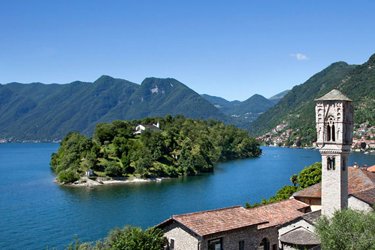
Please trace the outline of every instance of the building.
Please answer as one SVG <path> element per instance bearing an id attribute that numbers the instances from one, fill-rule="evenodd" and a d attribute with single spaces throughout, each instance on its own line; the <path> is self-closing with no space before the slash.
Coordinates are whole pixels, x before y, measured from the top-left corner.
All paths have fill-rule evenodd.
<path id="1" fill-rule="evenodd" d="M 258 207 L 251 209 L 247 209 L 239 206 L 207 211 L 172 216 L 172 217 L 156 226 L 164 230 L 169 243 L 170 249 L 181 250 L 214 249 L 278 249 L 278 231 L 277 227 L 287 222 L 295 219 L 305 214 L 309 209 L 309 205 L 294 199 L 290 199 L 276 203 Z"/>
<path id="2" fill-rule="evenodd" d="M 133 134 L 138 135 L 138 134 L 142 134 L 143 132 L 147 130 L 150 131 L 160 131 L 160 125 L 158 121 L 156 124 L 140 124 L 136 126 L 135 131 Z"/>
<path id="3" fill-rule="evenodd" d="M 290 199 L 249 209 L 241 207 L 233 207 L 187 214 L 175 215 L 156 226 L 163 229 L 169 244 L 169 249 L 182 250 L 209 250 L 262 249 L 266 250 L 287 249 L 320 249 L 320 242 L 315 232 L 314 224 L 321 215 L 331 217 L 335 211 L 348 207 L 363 211 L 371 211 L 375 201 L 375 174 L 362 168 L 347 167 L 348 157 L 352 143 L 353 125 L 353 109 L 350 99 L 337 90 L 333 90 L 316 101 L 316 114 L 317 140 L 316 144 L 320 151 L 322 158 L 322 182 L 295 193 Z"/>

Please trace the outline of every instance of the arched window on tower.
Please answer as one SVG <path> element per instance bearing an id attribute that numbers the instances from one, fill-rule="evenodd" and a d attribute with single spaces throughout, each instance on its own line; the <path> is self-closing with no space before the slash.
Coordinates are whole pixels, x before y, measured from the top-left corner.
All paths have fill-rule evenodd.
<path id="1" fill-rule="evenodd" d="M 331 127 L 331 140 L 334 141 L 335 141 L 335 127 L 334 123 Z"/>
<path id="2" fill-rule="evenodd" d="M 327 135 L 327 139 L 326 137 L 327 141 L 329 141 L 331 140 L 331 126 L 329 125 L 328 124 L 326 129 Z"/>

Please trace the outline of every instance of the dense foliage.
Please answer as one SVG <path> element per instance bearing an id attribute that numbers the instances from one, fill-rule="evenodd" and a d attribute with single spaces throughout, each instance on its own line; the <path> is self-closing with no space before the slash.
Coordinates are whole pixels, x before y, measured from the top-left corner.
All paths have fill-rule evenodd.
<path id="1" fill-rule="evenodd" d="M 375 108 L 375 54 L 367 62 L 361 65 L 349 65 L 343 62 L 334 63 L 322 71 L 314 75 L 304 83 L 296 86 L 276 105 L 263 114 L 254 122 L 249 126 L 253 134 L 260 135 L 270 131 L 279 124 L 285 123 L 289 125 L 285 129 L 292 129 L 293 131 L 285 145 L 291 145 L 299 140 L 303 145 L 310 144 L 316 140 L 315 121 L 315 104 L 314 99 L 322 96 L 335 88 L 339 90 L 353 100 L 355 118 L 354 120 L 357 125 L 366 122 L 371 126 L 375 126 L 375 115 L 373 111 Z"/>
<path id="2" fill-rule="evenodd" d="M 349 210 L 336 211 L 332 219 L 329 219 L 325 217 L 320 218 L 320 219 L 316 225 L 316 230 L 320 238 L 322 249 L 339 250 L 375 250 L 375 212 L 365 213 L 348 209 Z"/>
<path id="3" fill-rule="evenodd" d="M 51 166 L 60 182 L 73 182 L 90 169 L 100 176 L 109 176 L 116 177 L 120 176 L 155 177 L 172 177 L 184 175 L 195 175 L 199 173 L 212 171 L 215 163 L 228 160 L 260 156 L 261 151 L 258 143 L 243 130 L 215 121 L 207 121 L 187 119 L 181 116 L 174 117 L 168 115 L 164 118 L 147 119 L 136 121 L 115 121 L 111 123 L 102 123 L 97 125 L 92 140 L 76 132 L 69 133 L 61 143 L 60 147 L 56 153 L 52 155 Z M 160 129 L 149 129 L 138 135 L 133 134 L 135 127 L 139 124 L 154 124 L 160 122 Z"/>
<path id="4" fill-rule="evenodd" d="M 67 249 L 72 250 L 158 250 L 162 249 L 166 242 L 163 236 L 163 231 L 159 229 L 153 228 L 143 230 L 140 228 L 127 226 L 122 229 L 115 229 L 110 232 L 107 237 L 103 241 L 99 241 L 94 244 L 88 243 L 80 243 L 78 239 L 75 240 L 75 242 L 70 244 Z"/>
<path id="5" fill-rule="evenodd" d="M 321 182 L 321 167 L 322 167 L 320 162 L 317 162 L 305 168 L 298 174 L 295 174 L 291 176 L 290 180 L 293 185 L 288 185 L 283 187 L 277 191 L 275 195 L 268 199 L 269 200 L 264 199 L 259 203 L 252 204 L 247 203 L 245 204 L 246 208 L 250 208 L 279 201 L 283 200 L 288 199 L 296 192 L 300 190 L 318 183 Z"/>

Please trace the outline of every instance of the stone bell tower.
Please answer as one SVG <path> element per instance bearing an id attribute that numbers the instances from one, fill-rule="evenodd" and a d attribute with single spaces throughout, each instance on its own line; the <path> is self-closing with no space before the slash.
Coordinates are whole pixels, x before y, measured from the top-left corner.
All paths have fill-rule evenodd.
<path id="1" fill-rule="evenodd" d="M 321 196 L 322 214 L 328 217 L 332 217 L 333 213 L 337 210 L 347 208 L 348 204 L 348 175 L 347 164 L 352 142 L 353 122 L 353 107 L 350 99 L 334 88 L 333 90 L 320 98 L 316 99 L 316 119 L 317 141 L 317 145 L 322 156 L 322 192 Z"/>

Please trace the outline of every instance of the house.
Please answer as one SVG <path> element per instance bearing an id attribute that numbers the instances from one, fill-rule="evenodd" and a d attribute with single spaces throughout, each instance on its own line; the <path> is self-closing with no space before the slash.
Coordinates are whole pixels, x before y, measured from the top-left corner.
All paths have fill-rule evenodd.
<path id="1" fill-rule="evenodd" d="M 91 177 L 95 175 L 93 170 L 92 169 L 88 169 L 85 173 L 86 178 L 87 177 Z"/>
<path id="2" fill-rule="evenodd" d="M 180 215 L 175 215 L 156 226 L 162 229 L 168 241 L 168 248 L 175 250 L 231 250 L 237 249 L 241 250 L 250 249 L 262 250 L 291 249 L 320 249 L 320 241 L 315 232 L 315 223 L 322 215 L 331 218 L 336 211 L 348 208 L 364 211 L 372 211 L 375 203 L 375 173 L 368 171 L 364 168 L 354 167 L 347 167 L 348 157 L 351 149 L 353 130 L 353 109 L 350 99 L 337 90 L 333 90 L 323 97 L 316 99 L 316 114 L 317 140 L 316 145 L 319 149 L 322 159 L 322 182 L 295 193 L 290 199 L 249 209 L 244 208 L 240 206 Z"/>
<path id="3" fill-rule="evenodd" d="M 314 224 L 321 215 L 321 182 L 295 193 L 290 199 L 249 209 L 239 206 L 179 215 L 175 215 L 156 226 L 163 229 L 172 249 L 179 250 L 200 249 L 267 249 L 271 250 L 278 249 L 319 249 L 320 242 L 314 231 Z M 375 173 L 370 172 L 363 168 L 348 167 L 348 174 L 348 206 L 352 209 L 363 211 L 372 211 L 375 204 Z M 214 243 L 222 248 L 210 248 Z"/>
<path id="4" fill-rule="evenodd" d="M 156 226 L 165 231 L 165 235 L 169 243 L 169 249 L 180 250 L 215 249 L 278 249 L 278 235 L 277 226 L 294 219 L 304 214 L 309 207 L 307 204 L 294 199 L 290 199 L 282 202 L 257 207 L 252 209 L 248 209 L 238 206 L 219 209 L 179 215 L 175 215 Z"/>
<path id="5" fill-rule="evenodd" d="M 370 171 L 365 168 L 352 167 L 348 167 L 348 206 L 353 209 L 364 211 L 372 211 L 372 208 L 375 203 L 375 173 Z M 302 201 L 311 206 L 312 211 L 321 210 L 321 183 L 319 183 L 314 185 L 297 192 L 293 194 L 293 198 Z"/>
<path id="6" fill-rule="evenodd" d="M 133 134 L 138 135 L 136 134 L 141 134 L 145 131 L 147 130 L 150 131 L 160 131 L 160 125 L 158 121 L 156 124 L 140 124 L 136 126 L 135 131 Z"/>

